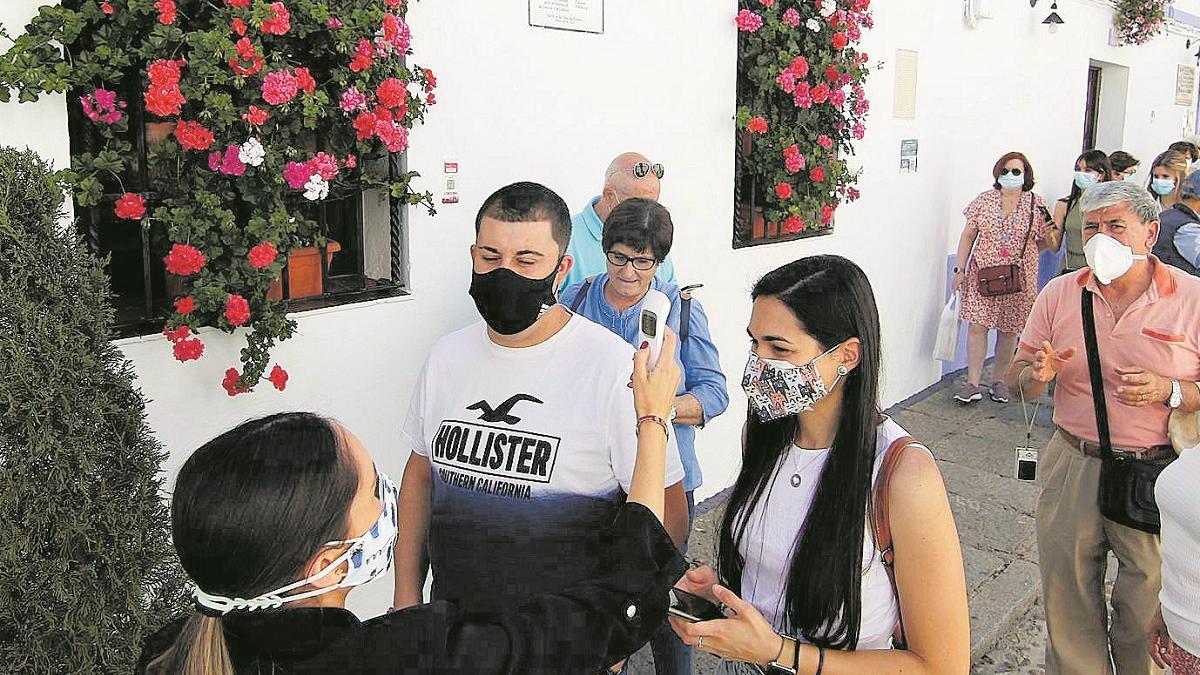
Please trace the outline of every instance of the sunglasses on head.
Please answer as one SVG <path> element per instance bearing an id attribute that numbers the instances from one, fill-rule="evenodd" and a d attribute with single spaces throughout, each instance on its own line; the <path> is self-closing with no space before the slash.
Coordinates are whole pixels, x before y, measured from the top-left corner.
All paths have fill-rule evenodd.
<path id="1" fill-rule="evenodd" d="M 1003 168 L 1000 173 L 1002 175 L 1009 175 L 1010 173 L 1015 176 L 1019 176 L 1023 173 L 1022 169 L 1018 168 Z"/>
<path id="2" fill-rule="evenodd" d="M 647 162 L 639 162 L 633 165 L 632 170 L 633 174 L 640 179 L 652 172 L 657 178 L 661 179 L 664 174 L 664 168 L 662 164 L 658 163 L 651 164 Z"/>

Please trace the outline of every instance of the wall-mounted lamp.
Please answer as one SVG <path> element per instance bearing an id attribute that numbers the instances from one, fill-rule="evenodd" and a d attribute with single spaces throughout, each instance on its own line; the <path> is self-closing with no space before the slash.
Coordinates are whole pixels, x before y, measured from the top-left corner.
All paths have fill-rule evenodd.
<path id="1" fill-rule="evenodd" d="M 1051 34 L 1055 34 L 1061 25 L 1065 24 L 1065 22 L 1057 12 L 1057 2 L 1053 2 L 1051 6 L 1051 13 L 1040 23 L 1047 25 Z"/>
<path id="2" fill-rule="evenodd" d="M 1030 6 L 1031 8 L 1035 7 L 1038 1 L 1039 0 L 1030 0 Z"/>

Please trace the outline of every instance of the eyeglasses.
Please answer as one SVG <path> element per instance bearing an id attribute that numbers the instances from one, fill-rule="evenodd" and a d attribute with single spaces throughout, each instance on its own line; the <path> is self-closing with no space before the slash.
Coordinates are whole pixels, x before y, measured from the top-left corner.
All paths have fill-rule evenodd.
<path id="1" fill-rule="evenodd" d="M 617 267 L 624 267 L 627 263 L 632 263 L 635 270 L 647 271 L 653 268 L 658 262 L 656 258 L 642 257 L 629 257 L 614 251 L 608 251 L 605 255 L 611 264 Z"/>
<path id="2" fill-rule="evenodd" d="M 1023 173 L 1022 169 L 1018 168 L 1003 168 L 1000 173 L 1002 175 L 1009 175 L 1010 173 L 1015 176 L 1019 176 Z"/>
<path id="3" fill-rule="evenodd" d="M 649 173 L 653 173 L 657 178 L 661 179 L 665 172 L 663 165 L 659 163 L 651 164 L 647 162 L 639 162 L 633 165 L 632 170 L 633 174 L 639 179 L 644 177 Z"/>

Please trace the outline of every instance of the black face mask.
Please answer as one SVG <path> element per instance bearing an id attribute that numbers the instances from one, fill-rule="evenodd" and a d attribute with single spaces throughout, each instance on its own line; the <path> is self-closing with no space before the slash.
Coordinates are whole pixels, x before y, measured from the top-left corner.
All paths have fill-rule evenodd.
<path id="1" fill-rule="evenodd" d="M 473 298 L 479 313 L 492 330 L 503 335 L 511 335 L 522 332 L 534 324 L 540 316 L 544 307 L 555 304 L 554 283 L 558 270 L 557 264 L 553 273 L 542 279 L 532 279 L 524 277 L 508 268 L 499 268 L 485 274 L 473 273 L 469 294 Z"/>

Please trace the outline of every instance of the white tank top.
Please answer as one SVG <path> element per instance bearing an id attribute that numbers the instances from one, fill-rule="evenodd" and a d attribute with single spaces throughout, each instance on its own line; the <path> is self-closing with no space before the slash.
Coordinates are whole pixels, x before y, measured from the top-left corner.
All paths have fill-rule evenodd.
<path id="1" fill-rule="evenodd" d="M 784 603 L 787 575 L 795 545 L 812 503 L 821 472 L 828 458 L 829 450 L 806 450 L 792 446 L 779 459 L 773 479 L 752 511 L 739 550 L 745 562 L 741 583 L 742 597 L 756 607 L 777 631 L 784 632 L 786 613 Z M 890 649 L 892 634 L 899 619 L 899 604 L 874 544 L 868 518 L 864 540 L 861 599 L 862 605 L 858 650 Z M 886 449 L 897 439 L 908 434 L 888 417 L 878 427 L 873 477 L 878 475 Z M 793 487 L 793 474 L 800 475 L 799 487 Z"/>

